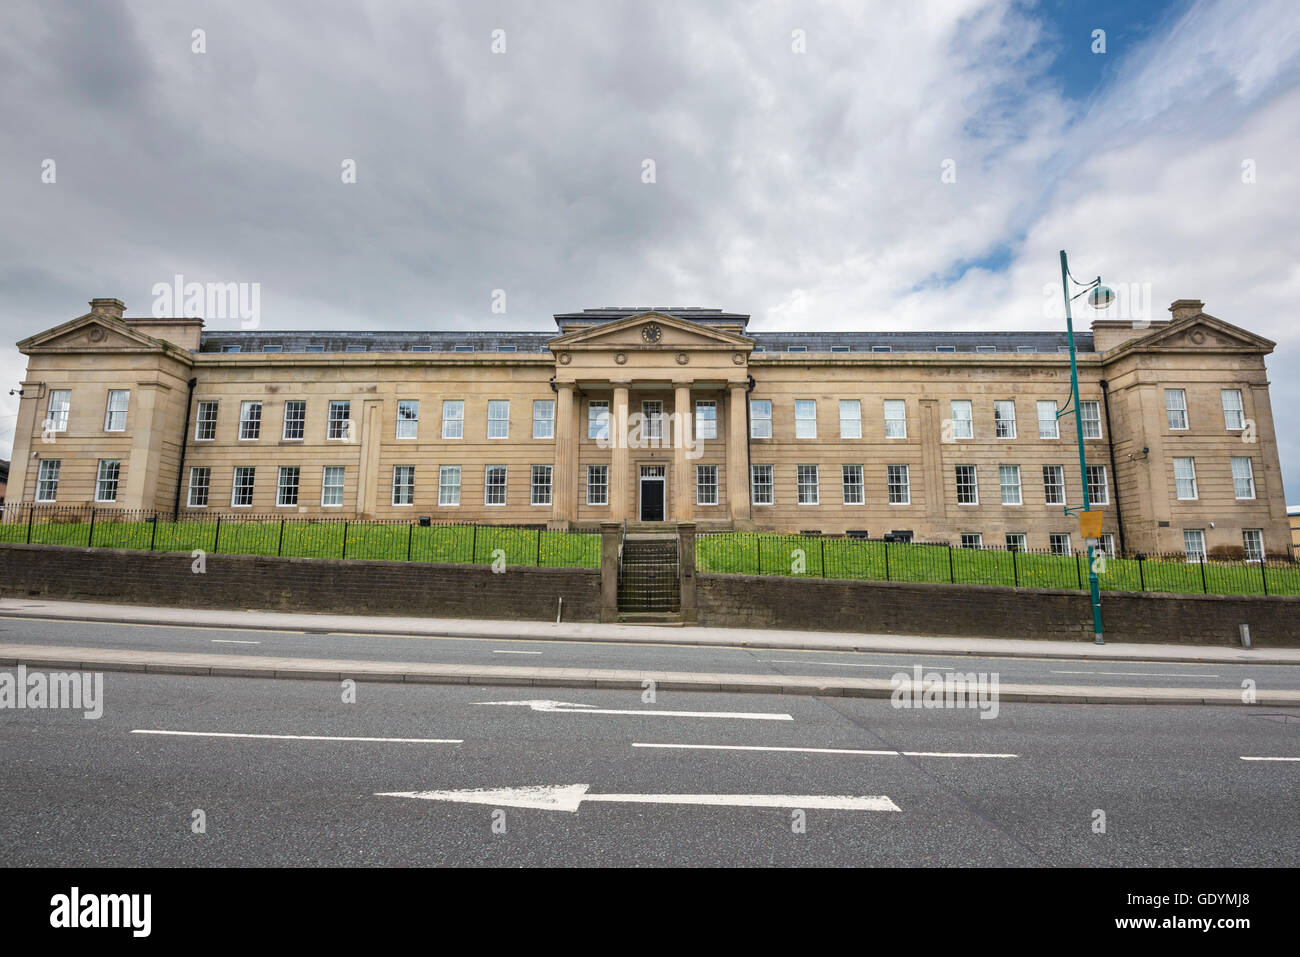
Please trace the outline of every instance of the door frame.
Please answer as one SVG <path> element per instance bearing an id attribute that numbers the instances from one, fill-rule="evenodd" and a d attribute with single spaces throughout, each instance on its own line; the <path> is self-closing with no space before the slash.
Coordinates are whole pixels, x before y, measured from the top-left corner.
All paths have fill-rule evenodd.
<path id="1" fill-rule="evenodd" d="M 667 493 L 667 465 L 655 464 L 638 464 L 638 504 L 637 511 L 638 521 L 653 521 L 644 517 L 644 482 L 658 482 L 661 487 L 663 516 L 659 521 L 667 521 L 668 512 Z M 662 470 L 663 474 L 659 476 L 644 476 L 645 469 L 656 468 Z"/>

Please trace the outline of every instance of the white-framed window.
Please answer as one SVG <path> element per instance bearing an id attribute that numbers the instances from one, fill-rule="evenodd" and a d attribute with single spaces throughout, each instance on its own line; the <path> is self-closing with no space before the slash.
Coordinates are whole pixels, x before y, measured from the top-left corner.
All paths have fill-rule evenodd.
<path id="1" fill-rule="evenodd" d="M 323 466 L 321 506 L 326 507 L 342 507 L 345 479 L 345 467 L 341 466 Z"/>
<path id="2" fill-rule="evenodd" d="M 1016 550 L 1023 551 L 1026 547 L 1027 538 L 1025 533 L 1005 533 L 1005 547 L 1009 550 Z"/>
<path id="3" fill-rule="evenodd" d="M 509 400 L 489 400 L 488 411 L 487 439 L 507 439 L 509 434 Z"/>
<path id="4" fill-rule="evenodd" d="M 1016 439 L 1016 420 L 1014 400 L 996 400 L 994 404 L 995 426 L 995 437 L 1001 439 Z"/>
<path id="5" fill-rule="evenodd" d="M 892 351 L 892 347 L 887 345 L 874 345 L 871 350 L 874 353 L 889 353 Z"/>
<path id="6" fill-rule="evenodd" d="M 904 400 L 884 400 L 885 438 L 906 438 L 907 434 L 906 419 L 906 404 Z"/>
<path id="7" fill-rule="evenodd" d="M 815 439 L 817 435 L 816 400 L 795 399 L 795 439 Z"/>
<path id="8" fill-rule="evenodd" d="M 983 548 L 982 533 L 961 533 L 960 538 L 960 547 L 966 549 L 974 549 L 978 550 Z"/>
<path id="9" fill-rule="evenodd" d="M 239 440 L 257 440 L 260 436 L 260 429 L 262 406 L 261 401 L 242 401 L 241 406 L 239 429 Z"/>
<path id="10" fill-rule="evenodd" d="M 1037 411 L 1039 439 L 1059 439 L 1059 427 L 1056 402 L 1052 400 L 1040 400 L 1036 403 Z"/>
<path id="11" fill-rule="evenodd" d="M 1001 504 L 1006 505 L 1022 505 L 1022 497 L 1020 467 L 1016 465 L 1000 465 L 999 470 L 999 475 L 1001 495 Z"/>
<path id="12" fill-rule="evenodd" d="M 418 439 L 419 400 L 399 400 L 397 408 L 395 439 Z"/>
<path id="13" fill-rule="evenodd" d="M 533 400 L 533 426 L 532 435 L 534 439 L 553 439 L 555 434 L 555 400 Z"/>
<path id="14" fill-rule="evenodd" d="M 44 431 L 51 432 L 63 432 L 67 431 L 70 408 L 70 396 L 71 390 L 60 390 L 50 390 L 48 403 L 46 420 L 44 426 Z"/>
<path id="15" fill-rule="evenodd" d="M 973 439 L 973 417 L 972 402 L 968 400 L 951 400 L 950 407 L 953 439 Z"/>
<path id="16" fill-rule="evenodd" d="M 1100 403 L 1095 400 L 1081 400 L 1079 404 L 1082 420 L 1083 436 L 1085 440 L 1102 438 Z"/>
<path id="17" fill-rule="evenodd" d="M 819 505 L 818 465 L 797 465 L 797 502 L 801 505 Z"/>
<path id="18" fill-rule="evenodd" d="M 1091 505 L 1104 505 L 1109 504 L 1108 497 L 1108 491 L 1107 470 L 1105 465 L 1087 465 L 1086 470 L 1086 478 L 1088 485 L 1089 500 Z"/>
<path id="19" fill-rule="evenodd" d="M 696 465 L 697 505 L 706 506 L 718 504 L 718 471 L 716 465 Z"/>
<path id="20" fill-rule="evenodd" d="M 752 501 L 754 505 L 772 505 L 774 501 L 773 470 L 773 465 L 751 465 L 751 476 Z"/>
<path id="21" fill-rule="evenodd" d="M 586 471 L 586 504 L 596 506 L 608 506 L 609 469 L 608 465 L 588 465 Z"/>
<path id="22" fill-rule="evenodd" d="M 1176 457 L 1174 461 L 1174 472 L 1176 484 L 1176 495 L 1179 500 L 1196 500 L 1198 496 L 1194 457 Z"/>
<path id="23" fill-rule="evenodd" d="M 284 405 L 284 414 L 282 436 L 283 440 L 302 440 L 305 436 L 305 400 L 287 400 Z"/>
<path id="24" fill-rule="evenodd" d="M 1072 556 L 1072 551 L 1069 533 L 1051 533 L 1049 536 L 1049 546 L 1051 554 L 1058 556 Z"/>
<path id="25" fill-rule="evenodd" d="M 503 465 L 488 465 L 485 470 L 484 502 L 485 506 L 505 506 L 507 499 L 507 467 Z"/>
<path id="26" fill-rule="evenodd" d="M 530 505 L 537 506 L 547 506 L 552 504 L 552 465 L 533 465 L 531 469 L 530 486 Z"/>
<path id="27" fill-rule="evenodd" d="M 415 479 L 415 466 L 409 465 L 397 465 L 393 467 L 392 486 L 392 506 L 410 506 L 414 505 Z"/>
<path id="28" fill-rule="evenodd" d="M 195 441 L 210 441 L 215 439 L 218 405 L 218 401 L 199 401 L 197 410 L 195 436 Z"/>
<path id="29" fill-rule="evenodd" d="M 909 467 L 905 465 L 887 465 L 887 480 L 889 504 L 894 505 L 910 505 L 910 482 Z"/>
<path id="30" fill-rule="evenodd" d="M 1197 563 L 1205 561 L 1206 555 L 1204 529 L 1184 529 L 1184 535 L 1185 555 L 1188 562 Z"/>
<path id="31" fill-rule="evenodd" d="M 109 390 L 107 402 L 104 427 L 105 431 L 124 431 L 126 427 L 126 419 L 129 401 L 129 390 Z"/>
<path id="32" fill-rule="evenodd" d="M 439 506 L 460 506 L 461 466 L 441 466 L 439 472 Z"/>
<path id="33" fill-rule="evenodd" d="M 255 467 L 234 467 L 233 472 L 231 507 L 252 507 L 255 484 Z"/>
<path id="34" fill-rule="evenodd" d="M 1044 465 L 1042 469 L 1045 503 L 1049 505 L 1066 505 L 1064 473 L 1064 467 L 1060 465 Z"/>
<path id="35" fill-rule="evenodd" d="M 977 470 L 976 465 L 957 465 L 955 469 L 957 500 L 958 505 L 979 505 L 978 495 Z"/>
<path id="36" fill-rule="evenodd" d="M 462 439 L 464 423 L 464 400 L 443 400 L 442 405 L 442 424 L 441 435 L 442 439 Z"/>
<path id="37" fill-rule="evenodd" d="M 997 349 L 996 346 L 990 345 L 977 345 L 975 351 L 978 353 L 996 353 Z"/>
<path id="38" fill-rule="evenodd" d="M 857 465 L 843 464 L 842 472 L 843 505 L 861 505 L 865 504 L 863 465 Z"/>
<path id="39" fill-rule="evenodd" d="M 1225 429 L 1232 431 L 1244 430 L 1245 425 L 1243 399 L 1241 389 L 1222 389 L 1221 398 L 1225 421 Z"/>
<path id="40" fill-rule="evenodd" d="M 700 440 L 717 439 L 717 406 L 715 400 L 697 400 L 695 404 L 695 439 Z"/>
<path id="41" fill-rule="evenodd" d="M 38 502 L 56 502 L 61 466 L 61 459 L 44 459 L 39 462 L 38 477 L 35 499 Z"/>
<path id="42" fill-rule="evenodd" d="M 840 434 L 841 439 L 858 439 L 862 438 L 861 415 L 861 405 L 860 400 L 839 400 Z"/>
<path id="43" fill-rule="evenodd" d="M 751 399 L 751 437 L 758 439 L 772 439 L 772 400 L 758 399 Z"/>
<path id="44" fill-rule="evenodd" d="M 284 348 L 280 345 L 263 345 L 261 351 L 264 353 L 281 353 Z"/>
<path id="45" fill-rule="evenodd" d="M 95 498 L 95 502 L 116 502 L 121 464 L 119 459 L 101 459 L 98 463 Z"/>
<path id="46" fill-rule="evenodd" d="M 327 440 L 350 440 L 350 400 L 331 400 L 328 409 L 327 432 Z"/>
<path id="47" fill-rule="evenodd" d="M 1100 540 L 1101 546 L 1107 557 L 1112 558 L 1116 558 L 1115 543 L 1115 537 L 1113 533 L 1103 533 Z"/>
<path id="48" fill-rule="evenodd" d="M 588 404 L 588 439 L 609 440 L 610 418 L 610 404 L 608 400 L 590 400 Z"/>
<path id="49" fill-rule="evenodd" d="M 643 400 L 642 405 L 643 427 L 643 437 L 648 440 L 661 440 L 663 436 L 663 402 L 658 400 Z"/>
<path id="50" fill-rule="evenodd" d="M 209 503 L 211 479 L 211 467 L 191 467 L 190 472 L 187 503 L 189 507 L 207 507 Z"/>
<path id="51" fill-rule="evenodd" d="M 222 353 L 241 353 L 241 345 L 226 345 L 222 347 Z"/>
<path id="52" fill-rule="evenodd" d="M 1248 561 L 1263 561 L 1265 557 L 1262 529 L 1242 529 L 1244 557 Z"/>
<path id="53" fill-rule="evenodd" d="M 278 471 L 277 492 L 277 506 L 297 506 L 299 499 L 300 477 L 300 466 L 281 466 Z"/>
<path id="54" fill-rule="evenodd" d="M 1255 484 L 1253 474 L 1253 466 L 1251 458 L 1243 456 L 1239 457 L 1234 456 L 1230 459 L 1234 490 L 1234 497 L 1238 500 L 1252 500 L 1256 498 Z"/>
<path id="55" fill-rule="evenodd" d="M 1189 429 L 1185 390 L 1181 389 L 1165 389 L 1165 395 L 1168 426 L 1170 430 L 1185 430 Z"/>

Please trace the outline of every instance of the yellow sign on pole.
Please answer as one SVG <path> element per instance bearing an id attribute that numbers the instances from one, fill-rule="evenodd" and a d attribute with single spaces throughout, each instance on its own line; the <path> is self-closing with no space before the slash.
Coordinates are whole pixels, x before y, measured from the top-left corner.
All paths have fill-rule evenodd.
<path id="1" fill-rule="evenodd" d="M 1103 510 L 1078 511 L 1081 533 L 1084 539 L 1099 539 L 1101 535 Z"/>

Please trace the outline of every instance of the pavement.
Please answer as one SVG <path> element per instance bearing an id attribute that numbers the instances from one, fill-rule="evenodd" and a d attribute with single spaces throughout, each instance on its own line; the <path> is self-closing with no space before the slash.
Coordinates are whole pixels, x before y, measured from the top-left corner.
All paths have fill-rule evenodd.
<path id="1" fill-rule="evenodd" d="M 130 623 L 178 626 L 426 637 L 477 637 L 516 640 L 571 640 L 811 651 L 879 652 L 1111 661 L 1216 663 L 1300 664 L 1300 648 L 1238 648 L 1230 646 L 1106 643 L 963 637 L 644 625 L 428 618 L 272 612 L 255 610 L 200 609 L 35 599 L 0 598 L 0 617 L 43 618 L 71 621 Z"/>
<path id="2" fill-rule="evenodd" d="M 1290 678 L 1300 653 L 1287 649 L 1250 650 L 1025 642 L 971 639 L 882 636 L 897 659 L 919 651 L 926 661 L 882 662 L 872 658 L 875 636 L 844 636 L 786 632 L 722 631 L 733 643 L 718 645 L 718 630 L 478 621 L 428 622 L 416 619 L 150 608 L 134 606 L 7 600 L 0 602 L 0 665 L 217 677 L 254 677 L 559 688 L 638 689 L 652 682 L 659 690 L 884 698 L 913 681 L 854 676 L 841 668 L 881 668 L 893 673 L 1000 673 L 998 699 L 1004 702 L 1300 706 L 1300 684 Z M 1039 654 L 1041 645 L 1065 646 L 1091 659 L 1100 651 L 1119 652 L 1121 660 L 1166 661 L 1163 671 L 1060 670 L 1052 656 Z M 485 663 L 484 652 L 494 655 L 527 655 L 572 665 L 567 667 Z M 802 638 L 849 639 L 808 649 L 781 643 Z M 791 660 L 758 655 L 780 649 L 805 653 Z M 1232 666 L 1213 669 L 1187 666 L 1212 660 Z M 694 631 L 713 640 L 701 646 L 688 641 Z M 487 648 L 496 642 L 512 642 L 515 650 Z M 854 661 L 828 660 L 824 652 L 833 652 Z M 1218 687 L 1203 687 L 1206 677 L 1223 681 Z M 1204 652 L 1217 652 L 1224 657 L 1207 660 Z M 370 631 L 376 622 L 387 631 Z"/>

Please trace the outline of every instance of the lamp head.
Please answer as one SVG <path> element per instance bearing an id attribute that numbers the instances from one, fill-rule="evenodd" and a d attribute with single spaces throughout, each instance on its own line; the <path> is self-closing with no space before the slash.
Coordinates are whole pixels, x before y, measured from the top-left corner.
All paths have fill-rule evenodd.
<path id="1" fill-rule="evenodd" d="M 1099 284 L 1092 288 L 1088 295 L 1088 301 L 1090 306 L 1095 309 L 1101 310 L 1107 308 L 1115 299 L 1115 294 L 1111 288 L 1104 285 Z"/>

